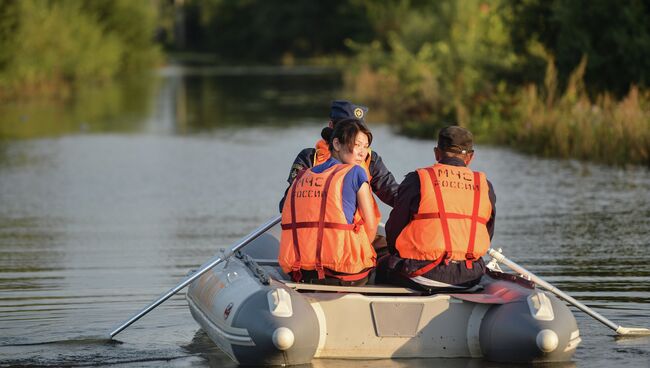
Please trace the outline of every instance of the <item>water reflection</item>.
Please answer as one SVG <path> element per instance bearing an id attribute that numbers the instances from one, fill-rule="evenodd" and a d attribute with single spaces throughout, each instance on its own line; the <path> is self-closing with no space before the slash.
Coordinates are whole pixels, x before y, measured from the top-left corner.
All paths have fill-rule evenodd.
<path id="1" fill-rule="evenodd" d="M 277 213 L 277 203 L 284 190 L 290 164 L 298 150 L 315 142 L 326 119 L 329 100 L 340 97 L 338 76 L 327 72 L 320 75 L 309 69 L 292 72 L 268 69 L 252 70 L 210 68 L 190 69 L 168 67 L 152 81 L 93 91 L 67 103 L 16 104 L 0 108 L 0 365 L 98 365 L 119 364 L 123 366 L 234 366 L 197 328 L 181 295 L 171 299 L 119 335 L 120 345 L 104 340 L 109 331 L 174 285 L 188 272 Z M 647 252 L 650 236 L 650 172 L 644 169 L 623 169 L 526 156 L 498 147 L 478 146 L 473 168 L 487 172 L 498 194 L 495 246 L 503 248 L 506 255 L 623 326 L 650 326 L 650 256 Z M 551 366 L 610 367 L 614 358 L 616 365 L 647 366 L 650 347 L 647 339 L 613 340 L 613 333 L 583 313 L 575 311 L 583 340 L 572 363 Z M 385 126 L 371 125 L 375 139 L 372 144 L 399 181 L 408 171 L 433 163 L 432 142 L 396 136 Z M 359 366 L 416 367 L 433 366 L 484 367 L 503 366 L 479 360 L 408 360 L 354 361 Z M 349 361 L 317 360 L 313 366 L 349 366 Z M 382 204 L 385 217 L 391 210 Z"/>
<path id="2" fill-rule="evenodd" d="M 425 359 L 378 359 L 372 360 L 356 359 L 352 360 L 346 359 L 314 359 L 311 364 L 295 366 L 302 368 L 347 368 L 351 366 L 362 368 L 366 367 L 371 368 L 397 368 L 401 367 L 416 368 L 434 367 L 457 368 L 522 368 L 526 367 L 545 368 L 572 368 L 576 367 L 576 362 L 560 362 L 529 364 L 499 363 L 485 361 L 481 359 L 457 358 L 442 358 L 438 359 L 430 358 Z M 190 344 L 183 347 L 190 353 L 201 356 L 207 362 L 207 366 L 213 368 L 232 368 L 239 367 L 214 345 L 207 334 L 203 330 L 198 330 L 195 334 Z"/>
<path id="3" fill-rule="evenodd" d="M 150 102 L 152 93 L 158 80 L 154 75 L 146 75 L 98 86 L 81 86 L 76 90 L 74 98 L 63 101 L 52 99 L 7 102 L 0 104 L 0 139 L 22 139 L 57 136 L 69 134 L 113 132 L 133 132 L 139 130 L 144 117 L 149 113 L 151 106 Z"/>
<path id="4" fill-rule="evenodd" d="M 329 101 L 337 96 L 341 85 L 340 74 L 334 70 L 319 68 L 288 69 L 284 68 L 221 68 L 168 66 L 156 74 L 132 78 L 104 85 L 79 87 L 74 98 L 66 101 L 55 100 L 17 101 L 0 104 L 0 139 L 22 139 L 61 136 L 68 134 L 126 133 L 194 134 L 230 126 L 284 126 L 312 121 L 323 121 L 327 119 Z"/>
<path id="5" fill-rule="evenodd" d="M 324 121 L 328 115 L 328 102 L 340 88 L 341 83 L 339 74 L 335 71 L 320 69 L 305 69 L 300 73 L 283 73 L 284 68 L 261 68 L 249 70 L 244 74 L 237 68 L 204 68 L 202 69 L 186 69 L 175 85 L 176 91 L 176 115 L 179 133 L 193 133 L 212 130 L 219 127 L 230 126 L 278 125 L 283 126 L 310 121 Z"/>

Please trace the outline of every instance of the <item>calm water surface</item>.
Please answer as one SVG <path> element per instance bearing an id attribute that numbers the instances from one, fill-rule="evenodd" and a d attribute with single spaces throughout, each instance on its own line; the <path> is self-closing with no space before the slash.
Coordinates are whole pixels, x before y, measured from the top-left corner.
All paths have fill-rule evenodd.
<path id="1" fill-rule="evenodd" d="M 194 323 L 182 295 L 175 296 L 117 336 L 115 342 L 107 339 L 109 332 L 172 286 L 176 285 L 188 272 L 277 213 L 277 201 L 284 190 L 290 164 L 298 150 L 315 142 L 328 114 L 328 102 L 339 95 L 339 76 L 308 70 L 168 69 L 151 80 L 130 82 L 90 92 L 65 105 L 49 102 L 0 106 L 0 366 L 235 367 Z M 473 168 L 487 172 L 498 195 L 495 246 L 503 248 L 505 254 L 622 326 L 650 327 L 650 173 L 644 168 L 620 169 L 568 161 L 541 159 L 522 155 L 503 148 L 478 146 Z M 571 363 L 547 365 L 551 367 L 650 367 L 650 337 L 615 339 L 612 331 L 575 309 L 583 341 Z M 394 135 L 386 125 L 370 124 L 376 136 L 373 145 L 399 180 L 410 170 L 432 163 L 434 141 L 414 140 Z M 357 367 L 495 367 L 499 364 L 465 359 L 354 361 Z M 312 365 L 326 368 L 351 366 L 348 360 L 320 360 Z"/>

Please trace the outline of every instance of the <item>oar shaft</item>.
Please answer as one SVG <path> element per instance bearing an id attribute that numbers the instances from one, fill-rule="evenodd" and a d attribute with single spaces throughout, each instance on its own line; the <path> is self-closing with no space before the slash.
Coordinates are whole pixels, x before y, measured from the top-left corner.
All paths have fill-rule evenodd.
<path id="1" fill-rule="evenodd" d="M 514 271 L 526 276 L 533 282 L 563 299 L 591 316 L 613 330 L 618 332 L 620 326 L 611 321 L 567 294 L 563 292 L 513 261 L 509 259 L 499 252 L 493 249 L 489 249 L 488 254 L 497 260 L 497 261 L 506 265 Z"/>
<path id="2" fill-rule="evenodd" d="M 196 271 L 179 284 L 168 291 L 156 300 L 143 309 L 110 333 L 110 337 L 112 338 L 126 328 L 175 294 L 193 281 L 218 264 L 229 258 L 237 251 L 277 224 L 281 220 L 281 216 L 276 216 L 252 232 L 233 246 L 226 252 L 218 258 L 209 262 Z"/>

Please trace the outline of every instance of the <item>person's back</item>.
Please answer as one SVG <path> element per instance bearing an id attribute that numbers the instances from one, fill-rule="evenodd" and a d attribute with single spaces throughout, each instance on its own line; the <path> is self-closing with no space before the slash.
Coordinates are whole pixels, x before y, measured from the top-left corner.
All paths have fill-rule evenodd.
<path id="1" fill-rule="evenodd" d="M 288 192 L 282 211 L 282 229 L 278 259 L 283 271 L 290 275 L 294 281 L 343 285 L 361 285 L 367 281 L 369 272 L 373 269 L 376 263 L 376 255 L 370 241 L 375 236 L 377 224 L 370 190 L 366 173 L 358 163 L 366 157 L 367 147 L 373 138 L 370 132 L 356 120 L 348 120 L 340 123 L 331 133 L 330 147 L 333 151 L 330 158 L 321 164 L 298 173 Z"/>
<path id="2" fill-rule="evenodd" d="M 481 258 L 489 248 L 494 226 L 496 198 L 492 186 L 483 173 L 472 171 L 467 167 L 473 158 L 473 145 L 471 133 L 463 128 L 452 126 L 441 130 L 435 151 L 437 163 L 429 167 L 417 170 L 408 174 L 400 186 L 398 200 L 386 224 L 387 240 L 391 256 L 382 261 L 379 279 L 431 292 L 452 289 L 468 288 L 478 283 L 485 270 L 485 264 Z"/>

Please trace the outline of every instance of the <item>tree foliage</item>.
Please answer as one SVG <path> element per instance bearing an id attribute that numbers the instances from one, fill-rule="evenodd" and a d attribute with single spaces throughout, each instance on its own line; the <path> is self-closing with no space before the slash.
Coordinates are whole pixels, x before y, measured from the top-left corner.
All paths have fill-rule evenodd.
<path id="1" fill-rule="evenodd" d="M 595 92 L 610 91 L 620 95 L 626 94 L 632 85 L 648 86 L 650 82 L 650 2 L 639 0 L 609 1 L 605 0 L 512 0 L 507 3 L 513 15 L 510 31 L 514 46 L 519 54 L 528 56 L 529 70 L 539 75 L 540 68 L 545 65 L 530 52 L 530 45 L 534 42 L 539 42 L 555 58 L 561 85 L 566 85 L 569 76 L 585 54 L 588 59 L 585 80 L 590 89 Z"/>
<path id="2" fill-rule="evenodd" d="M 73 0 L 21 0 L 0 0 L 0 96 L 10 96 L 18 94 L 48 93 L 59 94 L 77 81 L 107 81 L 119 73 L 151 66 L 157 57 L 157 49 L 151 41 L 155 18 L 147 3 L 126 1 L 100 1 L 85 2 Z"/>
<path id="3" fill-rule="evenodd" d="M 390 120 L 401 122 L 405 131 L 415 127 L 431 132 L 441 125 L 456 122 L 467 126 L 473 109 L 480 105 L 476 103 L 490 93 L 513 66 L 517 59 L 510 47 L 507 29 L 499 12 L 499 2 L 492 2 L 492 6 L 480 0 L 452 1 L 419 1 L 414 8 L 407 0 L 390 2 L 396 11 L 385 12 L 369 11 L 380 16 L 372 20 L 375 25 L 391 24 L 390 16 L 399 13 L 400 25 L 396 28 L 388 27 L 389 31 L 385 43 L 378 40 L 370 44 L 350 43 L 357 52 L 356 67 L 349 72 L 346 81 L 364 97 L 381 106 L 390 106 Z"/>
<path id="4" fill-rule="evenodd" d="M 276 63 L 284 57 L 296 57 L 301 58 L 318 56 L 347 51 L 343 42 L 347 38 L 370 41 L 372 34 L 362 8 L 356 1 L 334 0 L 289 0 L 203 1 L 193 0 L 183 10 L 185 29 L 185 50 L 211 52 L 226 61 L 244 61 L 258 63 Z"/>

